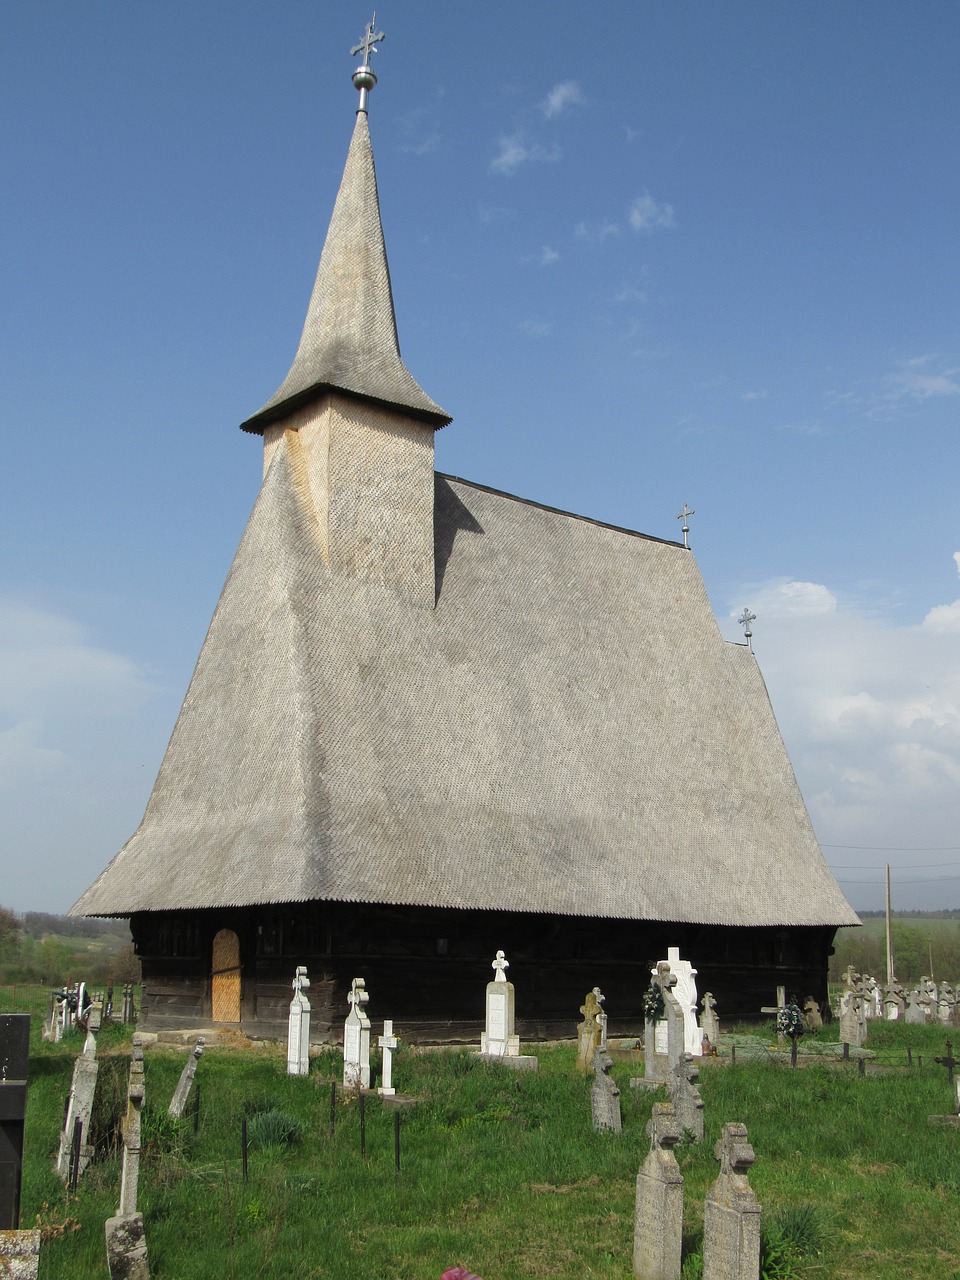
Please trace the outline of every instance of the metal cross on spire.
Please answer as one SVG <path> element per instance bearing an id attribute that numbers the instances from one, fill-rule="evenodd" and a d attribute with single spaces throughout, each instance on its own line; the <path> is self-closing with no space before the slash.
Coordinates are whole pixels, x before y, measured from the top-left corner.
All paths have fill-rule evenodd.
<path id="1" fill-rule="evenodd" d="M 682 528 L 683 544 L 685 548 L 689 549 L 688 537 L 689 531 L 688 518 L 695 513 L 694 509 L 690 509 L 684 501 L 681 512 L 677 514 L 676 518 L 683 521 Z"/>
<path id="2" fill-rule="evenodd" d="M 756 616 L 746 606 L 738 619 L 738 623 L 744 628 L 746 642 L 749 651 L 752 652 L 752 636 L 751 623 L 756 620 Z"/>
<path id="3" fill-rule="evenodd" d="M 385 39 L 385 33 L 376 31 L 376 15 L 375 11 L 361 41 L 351 49 L 351 56 L 362 55 L 362 63 L 353 74 L 352 79 L 355 88 L 359 90 L 360 96 L 358 112 L 367 112 L 367 93 L 377 84 L 377 78 L 369 63 L 371 54 L 378 51 L 376 46 Z"/>

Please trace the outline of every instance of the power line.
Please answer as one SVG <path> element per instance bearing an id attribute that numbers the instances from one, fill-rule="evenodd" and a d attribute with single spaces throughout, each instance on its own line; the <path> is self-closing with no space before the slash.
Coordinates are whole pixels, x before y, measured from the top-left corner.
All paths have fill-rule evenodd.
<path id="1" fill-rule="evenodd" d="M 960 846 L 931 846 L 909 847 L 879 846 L 864 846 L 840 844 L 830 844 L 821 842 L 821 847 L 828 848 L 859 850 L 875 852 L 960 852 Z"/>

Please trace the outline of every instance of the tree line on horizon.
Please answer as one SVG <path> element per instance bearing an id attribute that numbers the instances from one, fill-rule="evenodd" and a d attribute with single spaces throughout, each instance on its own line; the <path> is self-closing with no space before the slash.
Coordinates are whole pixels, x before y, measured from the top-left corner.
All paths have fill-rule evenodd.
<path id="1" fill-rule="evenodd" d="M 135 954 L 127 921 L 76 918 L 41 912 L 29 912 L 19 915 L 11 909 L 0 906 L 0 982 L 29 984 L 38 983 L 58 987 L 68 980 L 83 980 L 90 984 L 106 985 L 140 981 L 140 964 Z"/>

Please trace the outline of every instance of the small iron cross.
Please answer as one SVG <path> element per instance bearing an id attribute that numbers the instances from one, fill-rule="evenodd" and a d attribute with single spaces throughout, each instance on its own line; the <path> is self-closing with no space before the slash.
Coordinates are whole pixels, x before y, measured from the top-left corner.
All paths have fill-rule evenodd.
<path id="1" fill-rule="evenodd" d="M 949 1083 L 952 1087 L 954 1083 L 954 1068 L 960 1065 L 960 1061 L 956 1060 L 953 1056 L 952 1048 L 953 1050 L 952 1042 L 947 1041 L 946 1044 L 946 1055 L 941 1057 L 935 1057 L 934 1060 L 938 1065 L 944 1066 L 947 1070 Z"/>
<path id="2" fill-rule="evenodd" d="M 365 66 L 369 61 L 370 54 L 377 51 L 376 45 L 385 39 L 384 32 L 375 32 L 376 14 L 374 10 L 372 18 L 365 31 L 363 40 L 351 49 L 351 57 L 361 53 Z"/>
<path id="3" fill-rule="evenodd" d="M 746 606 L 737 621 L 744 629 L 748 650 L 752 653 L 752 636 L 751 623 L 756 620 L 756 616 Z"/>
<path id="4" fill-rule="evenodd" d="M 677 514 L 677 519 L 683 521 L 681 529 L 684 547 L 688 549 L 688 537 L 689 531 L 688 518 L 694 514 L 696 510 L 688 508 L 687 504 L 684 502 L 681 512 Z"/>

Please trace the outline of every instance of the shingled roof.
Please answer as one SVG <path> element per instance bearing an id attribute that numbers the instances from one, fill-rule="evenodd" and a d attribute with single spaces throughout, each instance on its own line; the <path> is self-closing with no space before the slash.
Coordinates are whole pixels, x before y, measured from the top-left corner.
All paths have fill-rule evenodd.
<path id="1" fill-rule="evenodd" d="M 325 899 L 740 925 L 857 923 L 819 850 L 753 654 L 719 635 L 693 556 L 682 547 L 555 511 L 450 477 L 436 477 L 436 537 L 439 593 L 435 611 L 419 609 L 384 587 L 332 574 L 316 553 L 314 525 L 296 480 L 295 433 L 288 432 L 274 457 L 222 594 L 141 827 L 73 909 L 80 914 L 101 914 Z"/>
<path id="2" fill-rule="evenodd" d="M 244 427 L 261 433 L 270 422 L 269 467 L 224 588 L 140 828 L 73 908 L 75 914 L 104 915 L 322 900 L 399 904 L 746 926 L 857 924 L 817 845 L 754 656 L 721 638 L 693 557 L 684 547 L 567 514 L 452 477 L 436 476 L 434 511 L 435 608 L 429 588 L 431 460 L 422 471 L 424 501 L 390 506 L 363 481 L 347 492 L 346 507 L 373 506 L 373 526 L 416 522 L 428 576 L 419 595 L 357 567 L 361 560 L 331 558 L 318 530 L 331 508 L 311 494 L 317 477 L 350 487 L 352 477 L 327 461 L 351 456 L 341 443 L 333 451 L 323 408 L 343 395 L 380 406 L 363 420 L 406 454 L 389 482 L 407 483 L 430 445 L 376 418 L 384 405 L 428 440 L 449 417 L 416 385 L 400 359 L 366 116 L 361 109 L 296 359 L 280 390 Z M 314 400 L 319 418 L 309 427 L 299 409 Z M 364 466 L 383 467 L 385 454 L 370 453 Z"/>
<path id="3" fill-rule="evenodd" d="M 451 419 L 417 384 L 400 357 L 390 278 L 381 223 L 374 162 L 366 111 L 357 112 L 352 141 L 317 273 L 297 354 L 284 382 L 263 408 L 242 424 L 244 430 L 261 434 L 266 426 L 319 395 L 324 389 L 333 388 L 403 409 L 434 427 L 442 427 Z"/>

